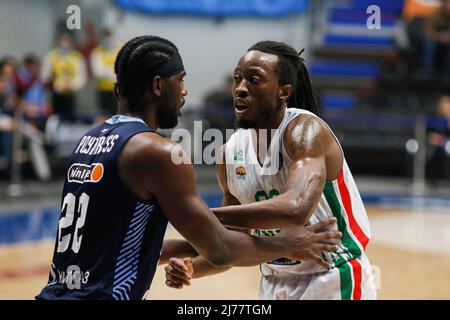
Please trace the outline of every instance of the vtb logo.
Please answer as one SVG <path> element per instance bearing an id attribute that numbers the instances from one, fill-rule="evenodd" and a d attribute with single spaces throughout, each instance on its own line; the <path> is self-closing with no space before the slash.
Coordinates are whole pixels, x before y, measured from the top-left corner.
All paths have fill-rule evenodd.
<path id="1" fill-rule="evenodd" d="M 102 179 L 104 172 L 104 166 L 100 163 L 93 163 L 89 165 L 79 163 L 75 163 L 70 166 L 68 173 L 68 182 L 73 182 L 82 184 L 86 182 L 97 183 Z"/>

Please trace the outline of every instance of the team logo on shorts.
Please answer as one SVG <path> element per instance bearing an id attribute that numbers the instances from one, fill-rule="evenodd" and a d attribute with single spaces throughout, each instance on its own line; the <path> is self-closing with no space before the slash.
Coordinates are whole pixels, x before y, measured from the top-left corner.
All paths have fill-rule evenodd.
<path id="1" fill-rule="evenodd" d="M 95 163 L 88 165 L 79 163 L 75 163 L 70 166 L 68 173 L 68 182 L 73 182 L 82 184 L 87 182 L 94 183 L 98 182 L 102 179 L 104 172 L 104 166 L 100 163 Z"/>
<path id="2" fill-rule="evenodd" d="M 236 168 L 235 171 L 237 175 L 237 178 L 240 179 L 245 180 L 246 172 L 245 168 L 242 166 L 240 166 Z"/>

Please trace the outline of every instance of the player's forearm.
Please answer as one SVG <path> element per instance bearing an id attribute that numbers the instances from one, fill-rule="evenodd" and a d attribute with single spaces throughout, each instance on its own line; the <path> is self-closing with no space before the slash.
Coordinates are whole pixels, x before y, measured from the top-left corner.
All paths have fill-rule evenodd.
<path id="1" fill-rule="evenodd" d="M 213 275 L 224 272 L 230 269 L 232 267 L 227 266 L 223 267 L 216 267 L 209 263 L 205 258 L 201 256 L 197 256 L 197 257 L 193 259 L 193 272 L 192 277 L 195 278 L 199 278 L 207 276 Z"/>
<path id="2" fill-rule="evenodd" d="M 199 278 L 224 272 L 232 268 L 229 266 L 221 267 L 217 267 L 208 262 L 203 256 L 199 255 L 193 259 L 193 268 L 194 272 L 193 274 L 193 278 Z M 251 230 L 247 229 L 237 228 L 227 228 L 230 230 L 241 232 L 251 235 Z"/>
<path id="3" fill-rule="evenodd" d="M 223 207 L 219 208 L 213 208 L 212 211 L 224 225 L 243 228 L 265 229 L 276 228 L 280 228 L 285 226 L 300 225 L 304 225 L 307 221 L 308 216 L 313 204 L 290 193 L 285 193 L 275 198 L 248 204 Z"/>
<path id="4" fill-rule="evenodd" d="M 213 262 L 214 265 L 219 267 L 234 266 L 252 266 L 279 258 L 285 256 L 289 257 L 289 246 L 286 245 L 286 239 L 283 237 L 279 237 L 261 238 L 252 236 L 239 232 L 234 232 L 230 231 L 230 236 L 223 240 L 225 247 L 224 254 L 221 259 Z"/>
<path id="5" fill-rule="evenodd" d="M 191 257 L 195 257 L 199 254 L 197 252 L 187 241 L 183 240 L 170 239 L 164 241 L 162 250 L 159 262 L 159 264 L 164 264 L 168 263 L 169 259 L 172 257 L 178 258 Z"/>

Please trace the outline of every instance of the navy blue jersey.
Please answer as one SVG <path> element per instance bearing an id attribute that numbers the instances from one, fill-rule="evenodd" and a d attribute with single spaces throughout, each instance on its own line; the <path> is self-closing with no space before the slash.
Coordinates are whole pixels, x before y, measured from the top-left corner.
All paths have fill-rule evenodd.
<path id="1" fill-rule="evenodd" d="M 48 284 L 36 298 L 41 299 L 142 299 L 150 287 L 160 255 L 164 236 L 167 225 L 167 220 L 160 210 L 156 202 L 146 202 L 139 200 L 125 185 L 118 175 L 118 157 L 125 143 L 137 133 L 151 131 L 147 125 L 139 119 L 122 116 L 114 116 L 109 120 L 87 132 L 81 139 L 72 153 L 62 195 L 61 213 L 58 225 L 57 236 Z"/>

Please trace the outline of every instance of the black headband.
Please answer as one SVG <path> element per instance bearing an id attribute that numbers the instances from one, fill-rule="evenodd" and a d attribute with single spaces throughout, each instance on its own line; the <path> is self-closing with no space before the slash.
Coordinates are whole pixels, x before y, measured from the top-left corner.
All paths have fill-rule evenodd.
<path id="1" fill-rule="evenodd" d="M 181 56 L 180 56 L 178 52 L 176 52 L 170 56 L 170 59 L 159 66 L 152 70 L 152 74 L 159 75 L 163 78 L 168 78 L 180 72 L 184 71 L 184 67 Z"/>

